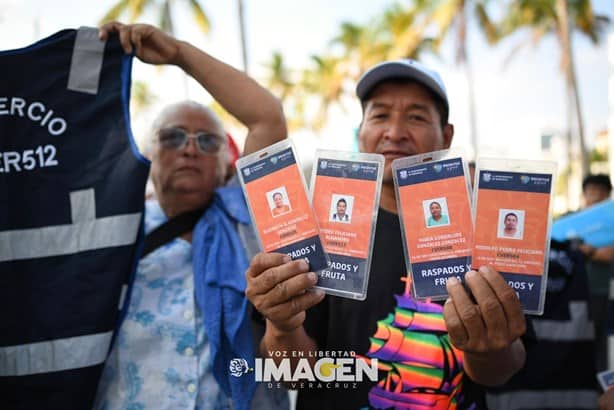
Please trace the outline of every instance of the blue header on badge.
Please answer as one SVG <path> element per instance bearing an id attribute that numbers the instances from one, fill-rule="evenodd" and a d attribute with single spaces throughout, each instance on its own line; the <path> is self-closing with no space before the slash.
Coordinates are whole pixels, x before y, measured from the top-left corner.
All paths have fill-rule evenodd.
<path id="1" fill-rule="evenodd" d="M 276 171 L 297 163 L 296 162 L 292 148 L 288 148 L 259 161 L 250 164 L 240 169 L 245 184 L 252 181 Z"/>
<path id="2" fill-rule="evenodd" d="M 450 178 L 464 175 L 464 171 L 461 158 L 447 159 L 449 160 L 418 164 L 403 168 L 397 169 L 397 180 L 399 186 L 404 186 Z"/>
<path id="3" fill-rule="evenodd" d="M 348 161 L 326 158 L 319 158 L 317 166 L 317 175 L 322 176 L 339 177 L 344 178 L 376 181 L 378 173 L 378 164 L 376 163 L 361 162 L 357 161 Z"/>
<path id="4" fill-rule="evenodd" d="M 478 187 L 481 189 L 488 189 L 540 193 L 550 193 L 552 181 L 552 174 L 540 174 L 526 173 L 480 170 Z"/>

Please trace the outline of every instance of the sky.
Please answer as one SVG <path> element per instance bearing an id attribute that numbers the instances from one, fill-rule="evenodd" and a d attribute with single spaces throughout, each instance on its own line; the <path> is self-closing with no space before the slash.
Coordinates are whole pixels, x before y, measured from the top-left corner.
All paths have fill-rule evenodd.
<path id="1" fill-rule="evenodd" d="M 564 82 L 559 69 L 559 55 L 555 38 L 547 38 L 538 45 L 523 47 L 505 64 L 513 48 L 528 38 L 527 33 L 520 33 L 494 47 L 488 46 L 474 29 L 469 31 L 469 50 L 475 81 L 479 155 L 539 159 L 540 134 L 564 129 L 566 125 Z M 250 64 L 249 71 L 262 82 L 266 64 L 275 49 L 282 53 L 289 66 L 298 69 L 306 65 L 310 55 L 325 53 L 341 22 L 348 21 L 364 24 L 393 2 L 384 0 L 309 0 L 244 0 Z M 115 0 L 84 1 L 0 0 L 0 50 L 24 47 L 61 29 L 96 25 L 101 16 L 114 4 Z M 197 31 L 182 1 L 176 1 L 175 17 L 176 37 L 188 41 L 237 68 L 242 67 L 236 4 L 228 0 L 200 0 L 212 23 L 212 31 L 207 37 Z M 588 145 L 592 146 L 594 135 L 608 127 L 608 79 L 607 40 L 595 47 L 585 38 L 575 35 L 573 41 Z M 159 98 L 149 111 L 132 116 L 134 133 L 138 138 L 143 136 L 148 125 L 162 105 L 189 97 L 207 103 L 210 99 L 194 82 L 185 80 L 179 69 L 170 68 L 161 71 L 141 63 L 135 63 L 132 75 L 133 80 L 146 81 Z M 426 55 L 422 61 L 440 72 L 447 87 L 451 107 L 450 120 L 455 126 L 454 146 L 464 149 L 470 142 L 466 83 L 463 69 L 455 65 L 451 41 L 446 41 L 440 58 Z M 360 107 L 356 99 L 347 99 L 344 110 L 336 109 L 331 115 L 329 124 L 318 133 L 304 131 L 291 134 L 303 157 L 309 157 L 316 148 L 350 149 L 354 147 L 354 131 L 360 122 Z M 614 0 L 593 0 L 595 12 L 614 18 Z M 142 21 L 152 23 L 156 21 L 152 15 L 146 15 Z M 610 26 L 610 41 L 614 41 L 614 29 Z"/>

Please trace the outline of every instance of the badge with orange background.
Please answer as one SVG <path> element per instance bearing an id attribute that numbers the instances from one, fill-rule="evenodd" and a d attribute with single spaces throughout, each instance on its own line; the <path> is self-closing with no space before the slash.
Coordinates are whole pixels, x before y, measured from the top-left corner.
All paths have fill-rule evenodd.
<path id="1" fill-rule="evenodd" d="M 540 312 L 543 308 L 544 288 L 549 246 L 549 229 L 551 221 L 550 210 L 552 180 L 553 174 L 537 173 L 528 173 L 483 169 L 477 168 L 478 182 L 475 206 L 475 222 L 473 260 L 473 267 L 477 269 L 484 265 L 489 265 L 500 272 L 511 287 L 515 289 L 526 312 Z"/>
<path id="2" fill-rule="evenodd" d="M 407 265 L 412 279 L 413 295 L 416 299 L 442 299 L 447 297 L 446 282 L 448 278 L 453 276 L 462 280 L 470 265 L 473 226 L 472 222 L 466 168 L 461 157 L 417 163 L 413 157 L 394 160 L 393 167 L 399 215 L 401 220 Z"/>
<path id="3" fill-rule="evenodd" d="M 330 259 L 328 268 L 320 272 L 318 286 L 329 293 L 339 296 L 362 300 L 366 299 L 370 261 L 379 202 L 384 160 L 383 156 L 375 154 L 364 154 L 336 151 L 318 151 L 312 178 L 312 204 L 320 229 L 320 235 L 325 249 Z"/>
<path id="4" fill-rule="evenodd" d="M 318 228 L 306 192 L 302 174 L 298 166 L 293 148 L 288 141 L 283 141 L 239 160 L 237 166 L 255 227 L 264 252 L 275 252 L 288 254 L 293 259 L 303 258 L 308 261 L 312 272 L 327 267 L 327 258 L 322 247 Z"/>

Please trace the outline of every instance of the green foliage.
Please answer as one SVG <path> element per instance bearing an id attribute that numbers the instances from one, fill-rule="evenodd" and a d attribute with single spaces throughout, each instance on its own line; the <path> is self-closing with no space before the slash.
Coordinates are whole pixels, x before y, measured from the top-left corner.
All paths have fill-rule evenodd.
<path id="1" fill-rule="evenodd" d="M 128 17 L 128 22 L 132 23 L 138 20 L 144 13 L 148 9 L 156 9 L 158 16 L 158 26 L 163 30 L 172 34 L 174 33 L 174 28 L 172 16 L 172 6 L 173 0 L 165 0 L 161 2 L 153 0 L 118 0 L 105 14 L 100 21 L 100 25 L 110 21 L 118 20 L 127 13 Z M 197 0 L 188 0 L 188 5 L 195 23 L 204 34 L 208 34 L 210 30 L 210 21 L 204 10 Z"/>

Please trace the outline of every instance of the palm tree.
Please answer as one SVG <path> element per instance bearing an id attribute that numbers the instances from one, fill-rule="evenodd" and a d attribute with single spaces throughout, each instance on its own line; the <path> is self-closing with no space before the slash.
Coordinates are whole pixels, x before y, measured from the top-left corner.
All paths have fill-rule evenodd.
<path id="1" fill-rule="evenodd" d="M 282 54 L 278 51 L 274 51 L 271 58 L 271 61 L 266 65 L 269 72 L 268 78 L 266 81 L 267 87 L 276 94 L 283 104 L 287 99 L 295 85 L 295 84 L 291 79 L 291 73 L 289 69 L 286 65 Z"/>
<path id="2" fill-rule="evenodd" d="M 151 0 L 120 0 L 108 10 L 99 23 L 103 24 L 109 21 L 117 20 L 127 12 L 129 22 L 134 22 L 142 16 L 145 11 L 149 8 L 158 7 L 158 27 L 171 35 L 175 34 L 171 8 L 173 0 L 165 0 L 161 3 Z M 210 20 L 197 0 L 188 0 L 188 4 L 190 8 L 192 16 L 197 26 L 204 34 L 208 34 L 210 30 Z M 188 96 L 188 82 L 187 75 L 183 75 L 183 84 L 186 97 Z"/>
<path id="3" fill-rule="evenodd" d="M 473 150 L 476 155 L 478 147 L 478 138 L 473 75 L 467 45 L 468 22 L 470 15 L 475 15 L 479 27 L 489 42 L 494 42 L 497 37 L 497 29 L 490 19 L 486 9 L 487 0 L 441 0 L 437 1 L 415 0 L 412 7 L 406 9 L 398 8 L 390 10 L 391 18 L 398 19 L 395 46 L 392 57 L 412 54 L 421 49 L 431 48 L 435 53 L 439 52 L 443 40 L 451 33 L 453 33 L 455 42 L 455 59 L 457 64 L 464 67 L 467 81 L 470 119 L 470 131 Z M 434 24 L 438 30 L 436 35 L 431 39 L 425 37 Z"/>
<path id="4" fill-rule="evenodd" d="M 339 32 L 330 43 L 333 47 L 340 47 L 340 54 L 348 68 L 347 74 L 352 80 L 357 80 L 360 74 L 369 67 L 377 62 L 381 61 L 386 52 L 387 44 L 381 41 L 382 33 L 382 26 L 377 19 L 373 19 L 370 23 L 363 25 L 350 22 L 342 22 Z"/>
<path id="5" fill-rule="evenodd" d="M 304 71 L 301 86 L 305 90 L 307 94 L 317 99 L 319 107 L 315 118 L 312 122 L 314 129 L 320 129 L 325 125 L 327 118 L 329 109 L 332 104 L 340 102 L 341 98 L 344 93 L 344 83 L 347 78 L 346 74 L 348 71 L 345 58 L 328 55 L 320 56 L 314 55 L 310 57 L 314 64 L 313 68 Z"/>
<path id="6" fill-rule="evenodd" d="M 175 34 L 171 10 L 172 0 L 165 0 L 161 3 L 153 0 L 119 0 L 116 4 L 109 9 L 101 20 L 100 24 L 119 19 L 123 14 L 128 13 L 129 22 L 134 22 L 143 15 L 146 10 L 155 6 L 158 10 L 158 27 L 171 34 Z M 192 16 L 197 26 L 204 34 L 208 34 L 210 30 L 210 20 L 202 7 L 197 0 L 188 0 L 188 4 L 190 8 Z"/>
<path id="7" fill-rule="evenodd" d="M 238 15 L 238 19 L 240 32 L 241 50 L 242 56 L 243 69 L 246 74 L 248 73 L 248 67 L 249 65 L 247 47 L 246 32 L 245 21 L 243 0 L 237 0 Z"/>
<path id="8" fill-rule="evenodd" d="M 131 89 L 131 94 L 130 103 L 135 113 L 138 113 L 144 111 L 157 99 L 155 95 L 152 94 L 149 88 L 145 82 L 139 81 L 133 81 Z"/>
<path id="9" fill-rule="evenodd" d="M 425 51 L 437 51 L 433 48 L 435 44 L 432 38 L 426 37 L 425 32 L 429 24 L 429 20 L 424 18 L 421 15 L 428 3 L 422 0 L 416 0 L 412 7 L 407 8 L 397 3 L 391 6 L 384 11 L 379 23 L 381 28 L 382 36 L 382 47 L 384 52 L 379 61 L 393 59 L 406 58 L 419 59 L 421 53 Z"/>
<path id="10" fill-rule="evenodd" d="M 292 131 L 306 126 L 304 116 L 305 112 L 304 101 L 305 94 L 301 84 L 293 79 L 294 72 L 287 66 L 282 54 L 278 51 L 273 51 L 270 62 L 266 66 L 268 73 L 265 83 L 268 89 L 278 97 L 284 108 L 284 113 L 287 120 L 288 129 Z"/>
<path id="11" fill-rule="evenodd" d="M 507 36 L 521 29 L 530 29 L 533 43 L 539 42 L 547 34 L 554 34 L 558 41 L 561 54 L 560 66 L 565 78 L 568 113 L 568 134 L 571 138 L 571 113 L 575 112 L 581 168 L 583 176 L 589 174 L 589 164 L 585 141 L 583 120 L 572 46 L 572 32 L 577 31 L 587 36 L 594 44 L 598 44 L 609 21 L 608 17 L 593 14 L 591 0 L 518 0 L 510 2 L 500 25 L 502 36 Z"/>

